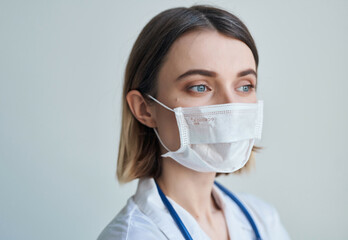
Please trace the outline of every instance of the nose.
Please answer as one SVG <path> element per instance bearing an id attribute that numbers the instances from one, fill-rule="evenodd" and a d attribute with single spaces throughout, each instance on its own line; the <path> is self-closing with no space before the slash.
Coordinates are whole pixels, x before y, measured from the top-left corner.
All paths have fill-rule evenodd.
<path id="1" fill-rule="evenodd" d="M 255 90 L 250 92 L 245 94 L 239 90 L 235 89 L 238 87 L 233 87 L 224 85 L 224 86 L 219 87 L 214 95 L 215 100 L 216 104 L 237 103 L 257 103 L 257 98 Z"/>
<path id="2" fill-rule="evenodd" d="M 230 89 L 225 88 L 221 90 L 219 94 L 218 92 L 219 97 L 218 98 L 219 104 L 231 103 L 235 103 L 237 102 L 237 98 Z"/>

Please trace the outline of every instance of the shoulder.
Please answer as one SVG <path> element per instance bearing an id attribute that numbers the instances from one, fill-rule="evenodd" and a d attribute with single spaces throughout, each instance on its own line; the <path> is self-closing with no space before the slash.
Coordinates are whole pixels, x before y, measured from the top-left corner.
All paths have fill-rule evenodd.
<path id="1" fill-rule="evenodd" d="M 126 206 L 119 212 L 116 216 L 103 230 L 100 234 L 97 240 L 121 240 L 152 239 L 161 239 L 161 232 L 153 222 L 145 215 L 140 211 L 138 207 L 134 202 L 131 197 L 127 202 Z"/>
<path id="2" fill-rule="evenodd" d="M 250 213 L 258 224 L 266 236 L 267 234 L 268 238 L 266 239 L 271 239 L 286 240 L 290 239 L 290 238 L 281 221 L 279 214 L 277 210 L 274 206 L 255 196 L 251 194 L 243 193 L 235 193 L 238 199 L 240 200 Z"/>

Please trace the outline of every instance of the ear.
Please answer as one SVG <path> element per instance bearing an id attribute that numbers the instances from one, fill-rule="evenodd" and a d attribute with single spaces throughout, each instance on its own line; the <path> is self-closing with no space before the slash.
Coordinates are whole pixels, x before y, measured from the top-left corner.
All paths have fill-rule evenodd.
<path id="1" fill-rule="evenodd" d="M 154 109 L 149 106 L 142 95 L 138 90 L 132 90 L 127 93 L 126 99 L 129 107 L 132 113 L 137 120 L 148 127 L 153 128 L 157 127 L 156 126 L 156 122 L 154 116 Z"/>

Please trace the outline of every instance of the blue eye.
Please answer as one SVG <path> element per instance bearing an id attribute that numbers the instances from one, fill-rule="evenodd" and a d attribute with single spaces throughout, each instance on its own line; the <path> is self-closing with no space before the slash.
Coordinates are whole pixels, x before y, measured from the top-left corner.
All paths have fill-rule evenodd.
<path id="1" fill-rule="evenodd" d="M 190 89 L 196 92 L 205 92 L 207 90 L 207 86 L 203 85 L 197 85 L 190 87 Z"/>
<path id="2" fill-rule="evenodd" d="M 239 89 L 243 92 L 249 92 L 253 87 L 254 89 L 254 86 L 250 84 L 251 85 L 244 85 L 236 89 Z"/>

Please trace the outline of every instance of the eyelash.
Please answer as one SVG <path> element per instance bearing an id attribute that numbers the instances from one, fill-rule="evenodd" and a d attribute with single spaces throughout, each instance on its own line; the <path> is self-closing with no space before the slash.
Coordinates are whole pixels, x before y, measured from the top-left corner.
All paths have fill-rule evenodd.
<path id="1" fill-rule="evenodd" d="M 244 85 L 240 87 L 239 88 L 247 86 L 248 88 L 249 86 L 249 91 L 247 92 L 240 91 L 243 93 L 248 93 L 254 89 L 256 87 L 252 84 L 247 84 L 249 85 Z"/>
<path id="2" fill-rule="evenodd" d="M 204 86 L 206 90 L 208 89 L 209 91 L 209 87 L 207 85 L 203 84 L 196 84 L 198 85 L 194 85 L 187 88 L 190 90 L 191 90 L 195 87 L 197 87 Z M 204 92 L 195 91 L 192 92 L 198 93 L 202 93 Z M 207 91 L 203 91 L 205 92 Z"/>
<path id="3" fill-rule="evenodd" d="M 255 85 L 251 84 L 246 84 L 248 85 L 243 85 L 240 87 L 239 88 L 247 86 L 248 88 L 249 86 L 249 91 L 247 92 L 240 91 L 243 93 L 248 93 L 254 89 L 255 87 Z M 207 85 L 203 84 L 196 84 L 198 85 L 194 85 L 187 88 L 190 90 L 191 90 L 195 87 L 203 86 L 207 89 L 209 90 L 209 87 Z M 193 91 L 193 92 L 198 93 L 203 93 L 207 91 L 201 92 L 197 91 Z"/>

